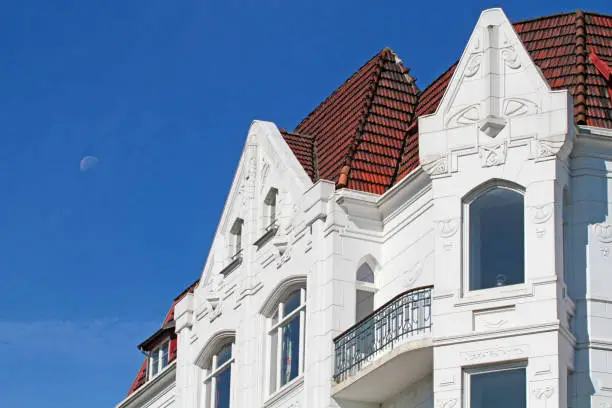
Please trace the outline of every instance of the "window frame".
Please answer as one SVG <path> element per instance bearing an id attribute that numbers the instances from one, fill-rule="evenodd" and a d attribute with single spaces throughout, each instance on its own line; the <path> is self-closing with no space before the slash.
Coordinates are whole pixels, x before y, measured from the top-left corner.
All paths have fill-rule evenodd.
<path id="1" fill-rule="evenodd" d="M 494 363 L 489 365 L 474 367 L 468 367 L 463 369 L 463 406 L 466 408 L 471 408 L 471 379 L 473 375 L 486 374 L 496 372 L 518 370 L 525 370 L 525 388 L 526 406 L 527 406 L 529 397 L 528 386 L 529 381 L 527 377 L 527 368 L 528 364 L 527 361 L 515 361 L 517 362 L 501 363 Z"/>
<path id="2" fill-rule="evenodd" d="M 233 383 L 231 380 L 231 376 L 235 366 L 235 357 L 234 353 L 235 347 L 235 339 L 231 339 L 217 347 L 215 353 L 209 358 L 209 363 L 205 369 L 205 375 L 201 383 L 205 386 L 204 399 L 204 407 L 208 406 L 214 408 L 216 403 L 216 392 L 217 378 L 220 374 L 229 369 L 230 371 L 229 406 L 232 407 L 233 397 Z M 230 349 L 231 357 L 226 361 L 217 367 L 218 358 L 221 351 L 229 345 Z"/>
<path id="3" fill-rule="evenodd" d="M 280 300 L 267 318 L 267 329 L 266 331 L 268 356 L 267 361 L 268 370 L 266 389 L 269 396 L 273 396 L 300 379 L 303 375 L 304 371 L 305 355 L 305 328 L 306 318 L 307 294 L 305 285 L 300 285 L 299 287 L 284 291 L 285 295 Z M 299 349 L 298 372 L 296 376 L 288 381 L 283 385 L 281 381 L 282 367 L 282 358 L 283 342 L 282 327 L 290 323 L 295 318 L 299 319 L 299 336 L 298 345 Z M 286 315 L 284 315 L 284 307 L 286 302 L 299 290 L 300 303 L 295 309 Z M 276 344 L 274 347 L 272 339 L 276 332 Z M 273 322 L 275 316 L 277 316 L 277 321 Z M 272 363 L 274 358 L 274 366 Z"/>
<path id="4" fill-rule="evenodd" d="M 525 198 L 526 190 L 522 186 L 508 181 L 496 179 L 479 186 L 466 195 L 462 201 L 462 224 L 461 228 L 462 232 L 462 264 L 461 291 L 462 295 L 480 293 L 492 290 L 499 290 L 500 288 L 519 287 L 526 284 L 527 280 L 526 255 L 526 234 L 525 222 L 527 214 L 525 207 Z M 471 244 L 470 229 L 471 225 L 470 214 L 470 206 L 482 196 L 495 189 L 505 189 L 522 195 L 523 199 L 523 226 L 522 226 L 524 238 L 523 263 L 523 282 L 515 284 L 503 285 L 499 287 L 493 287 L 478 289 L 470 289 L 470 279 L 472 271 L 470 265 L 470 254 Z"/>
<path id="5" fill-rule="evenodd" d="M 170 343 L 171 339 L 168 338 L 162 342 L 154 348 L 149 353 L 147 361 L 147 380 L 151 380 L 161 374 L 170 364 Z M 163 363 L 164 348 L 168 349 L 167 350 L 167 359 L 165 366 Z M 156 357 L 157 361 L 157 371 L 153 374 L 153 363 Z"/>
<path id="6" fill-rule="evenodd" d="M 278 197 L 278 189 L 274 187 L 270 188 L 263 201 L 264 205 L 263 224 L 263 232 L 264 234 L 268 232 L 276 226 L 278 219 L 278 209 L 277 205 Z"/>
<path id="7" fill-rule="evenodd" d="M 375 294 L 377 293 L 378 289 L 376 285 L 376 276 L 375 269 L 368 262 L 364 262 L 356 269 L 355 288 L 355 293 L 356 299 L 355 303 L 356 307 L 355 314 L 355 324 L 359 321 L 357 314 L 357 305 L 358 307 L 357 298 L 359 291 L 369 293 L 372 297 L 373 307 L 370 313 L 374 311 L 376 307 L 375 300 Z M 373 282 L 368 282 L 359 280 L 358 275 L 359 271 L 363 266 L 367 266 L 370 270 L 372 274 L 373 278 Z"/>
<path id="8" fill-rule="evenodd" d="M 232 225 L 229 231 L 228 254 L 229 261 L 233 261 L 240 257 L 244 248 L 243 237 L 243 228 L 244 222 L 242 218 L 237 218 Z"/>

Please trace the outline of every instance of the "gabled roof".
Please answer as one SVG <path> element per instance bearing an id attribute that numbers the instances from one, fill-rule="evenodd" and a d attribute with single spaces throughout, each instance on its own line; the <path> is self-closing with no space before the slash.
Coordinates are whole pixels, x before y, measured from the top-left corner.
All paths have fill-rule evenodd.
<path id="1" fill-rule="evenodd" d="M 170 335 L 169 354 L 169 363 L 175 360 L 177 356 L 177 341 L 176 336 L 174 333 L 174 306 L 188 293 L 192 293 L 199 282 L 199 280 L 197 280 L 177 296 L 174 300 L 159 330 L 140 344 L 138 348 L 143 351 L 149 351 L 159 345 L 158 342 L 166 339 Z M 145 358 L 134 381 L 127 394 L 129 396 L 146 383 L 147 377 L 147 359 Z"/>
<path id="2" fill-rule="evenodd" d="M 390 49 L 385 48 L 371 59 L 323 102 L 298 125 L 293 133 L 284 133 L 285 138 L 301 163 L 307 163 L 306 170 L 314 180 L 320 178 L 337 182 L 342 181 L 347 187 L 381 193 L 389 186 L 395 175 L 398 161 L 403 151 L 406 131 L 414 116 L 419 91 L 404 65 Z M 351 170 L 347 180 L 341 180 L 341 171 L 347 165 Z"/>
<path id="3" fill-rule="evenodd" d="M 424 90 L 420 92 L 397 56 L 386 47 L 355 73 L 297 126 L 294 133 L 283 132 L 286 141 L 313 180 L 326 179 L 337 183 L 338 188 L 344 187 L 379 194 L 384 192 L 419 165 L 417 117 L 434 112 L 439 104 L 457 65 L 452 66 Z M 568 89 L 574 98 L 575 124 L 612 128 L 612 84 L 598 70 L 590 57 L 593 52 L 602 62 L 612 65 L 612 16 L 579 11 L 517 22 L 514 27 L 531 57 L 553 89 Z"/>

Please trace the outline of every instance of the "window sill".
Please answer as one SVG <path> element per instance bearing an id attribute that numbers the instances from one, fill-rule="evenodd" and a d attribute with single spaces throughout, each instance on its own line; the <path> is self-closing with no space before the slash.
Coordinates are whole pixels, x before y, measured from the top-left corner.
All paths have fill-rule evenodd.
<path id="1" fill-rule="evenodd" d="M 228 275 L 238 267 L 242 262 L 242 255 L 237 255 L 239 256 L 235 256 L 227 266 L 223 268 L 220 272 L 221 275 L 226 276 Z"/>
<path id="2" fill-rule="evenodd" d="M 513 299 L 534 296 L 533 285 L 525 283 L 521 284 L 517 284 L 470 291 L 464 292 L 460 299 L 455 304 L 455 306 L 465 306 L 488 302 L 493 302 Z"/>
<path id="3" fill-rule="evenodd" d="M 304 378 L 303 374 L 302 374 L 283 386 L 268 397 L 268 399 L 264 402 L 263 407 L 266 408 L 273 406 L 293 391 L 303 386 Z"/>
<path id="4" fill-rule="evenodd" d="M 264 234 L 253 243 L 258 249 L 262 247 L 263 246 L 275 236 L 278 230 L 278 226 L 274 225 L 273 225 L 264 232 Z"/>

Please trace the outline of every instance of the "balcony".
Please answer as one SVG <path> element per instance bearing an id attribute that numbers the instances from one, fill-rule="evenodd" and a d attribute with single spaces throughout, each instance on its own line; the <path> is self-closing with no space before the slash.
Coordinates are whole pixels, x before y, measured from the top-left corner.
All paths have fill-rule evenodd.
<path id="1" fill-rule="evenodd" d="M 401 293 L 339 336 L 334 340 L 335 354 L 334 386 L 332 392 L 335 398 L 341 400 L 380 403 L 432 372 L 433 354 L 431 344 L 431 295 L 432 287 L 423 287 Z"/>

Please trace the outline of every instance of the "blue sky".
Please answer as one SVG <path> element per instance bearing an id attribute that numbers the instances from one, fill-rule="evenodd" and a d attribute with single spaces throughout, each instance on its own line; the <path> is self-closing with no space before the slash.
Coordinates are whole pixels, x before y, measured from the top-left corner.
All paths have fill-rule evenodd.
<path id="1" fill-rule="evenodd" d="M 458 2 L 230 0 L 226 1 L 94 0 L 3 0 L 0 16 L 0 273 L 0 407 L 111 407 L 125 396 L 142 359 L 135 346 L 158 328 L 173 298 L 200 275 L 250 122 L 255 119 L 269 120 L 290 129 L 370 57 L 387 45 L 398 53 L 422 89 L 459 57 L 481 10 L 498 4 L 485 1 Z M 580 8 L 610 13 L 609 0 L 545 1 L 512 0 L 503 7 L 511 20 L 518 20 Z M 100 159 L 89 171 L 79 171 L 79 160 L 88 154 Z"/>

